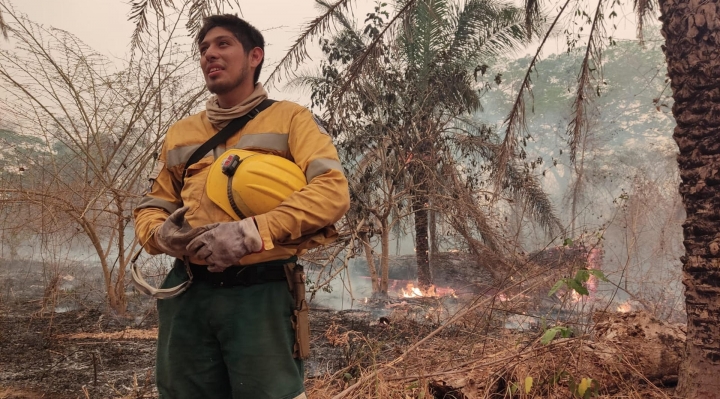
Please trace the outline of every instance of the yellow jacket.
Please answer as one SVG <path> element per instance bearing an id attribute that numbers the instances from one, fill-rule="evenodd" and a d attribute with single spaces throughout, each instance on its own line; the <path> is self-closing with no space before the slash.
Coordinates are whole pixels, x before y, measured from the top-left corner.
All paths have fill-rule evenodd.
<path id="1" fill-rule="evenodd" d="M 229 138 L 224 146 L 219 146 L 199 161 L 188 168 L 185 183 L 181 186 L 181 177 L 186 161 L 195 150 L 218 131 L 207 119 L 205 111 L 178 121 L 168 131 L 154 170 L 151 175 L 152 186 L 134 211 L 136 234 L 146 251 L 153 255 L 161 253 L 156 244 L 154 232 L 172 212 L 183 206 L 190 207 L 185 217 L 191 226 L 196 227 L 216 222 L 229 222 L 234 220 L 206 197 L 205 182 L 211 163 L 227 149 L 236 148 L 277 155 L 293 161 L 305 173 L 308 184 L 270 212 L 255 217 L 265 251 L 243 257 L 239 263 L 245 265 L 302 255 L 307 249 L 333 241 L 337 234 L 332 225 L 340 219 L 349 208 L 349 189 L 337 153 L 330 137 L 318 126 L 309 110 L 292 102 L 282 101 L 275 103 L 248 122 L 242 130 Z M 190 259 L 192 263 L 205 264 L 202 259 Z"/>

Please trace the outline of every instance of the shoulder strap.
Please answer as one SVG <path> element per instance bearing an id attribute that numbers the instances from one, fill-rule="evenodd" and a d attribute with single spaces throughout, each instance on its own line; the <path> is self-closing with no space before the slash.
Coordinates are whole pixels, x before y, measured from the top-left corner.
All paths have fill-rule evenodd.
<path id="1" fill-rule="evenodd" d="M 227 140 L 231 136 L 240 130 L 252 119 L 271 105 L 276 102 L 275 100 L 267 99 L 246 114 L 238 118 L 232 120 L 231 122 L 203 144 L 191 154 L 184 167 L 182 177 L 183 184 L 188 167 L 202 159 L 208 152 Z"/>

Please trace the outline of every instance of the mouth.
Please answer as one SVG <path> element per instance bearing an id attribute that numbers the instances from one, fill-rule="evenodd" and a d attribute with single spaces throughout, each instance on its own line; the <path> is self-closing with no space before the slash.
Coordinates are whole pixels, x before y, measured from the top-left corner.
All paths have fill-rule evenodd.
<path id="1" fill-rule="evenodd" d="M 213 78 L 219 75 L 223 70 L 221 67 L 212 67 L 208 69 L 207 73 L 207 77 L 209 78 Z"/>

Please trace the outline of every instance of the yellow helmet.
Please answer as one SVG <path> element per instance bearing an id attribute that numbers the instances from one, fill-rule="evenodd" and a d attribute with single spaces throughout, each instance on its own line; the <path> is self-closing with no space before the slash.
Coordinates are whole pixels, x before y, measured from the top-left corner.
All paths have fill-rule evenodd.
<path id="1" fill-rule="evenodd" d="M 305 176 L 299 167 L 294 163 L 282 157 L 268 154 L 263 154 L 246 150 L 232 149 L 224 153 L 211 165 L 206 184 L 207 197 L 236 220 L 265 213 L 275 208 L 293 193 L 299 190 L 307 184 Z"/>

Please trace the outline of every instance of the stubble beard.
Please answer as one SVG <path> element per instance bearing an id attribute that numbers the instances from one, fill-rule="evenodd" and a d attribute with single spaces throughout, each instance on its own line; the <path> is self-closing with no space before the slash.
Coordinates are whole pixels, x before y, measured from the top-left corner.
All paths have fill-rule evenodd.
<path id="1" fill-rule="evenodd" d="M 209 92 L 213 94 L 220 95 L 226 94 L 233 91 L 233 90 L 241 85 L 244 79 L 244 76 L 240 76 L 239 78 L 232 82 L 214 82 L 206 83 L 206 86 Z"/>
<path id="2" fill-rule="evenodd" d="M 223 95 L 231 92 L 238 87 L 241 86 L 244 81 L 249 75 L 247 71 L 247 64 L 242 70 L 241 74 L 233 81 L 224 83 L 222 82 L 208 82 L 206 79 L 206 86 L 209 92 L 216 95 Z"/>

